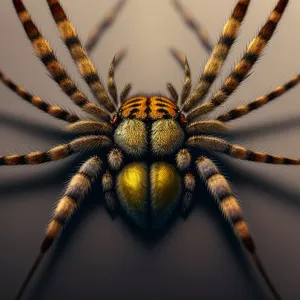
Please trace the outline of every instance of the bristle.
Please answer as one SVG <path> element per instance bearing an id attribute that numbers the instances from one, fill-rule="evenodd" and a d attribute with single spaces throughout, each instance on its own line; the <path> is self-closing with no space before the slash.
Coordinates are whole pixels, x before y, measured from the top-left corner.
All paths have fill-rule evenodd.
<path id="1" fill-rule="evenodd" d="M 246 105 L 240 106 L 235 108 L 224 114 L 221 115 L 216 119 L 223 122 L 227 122 L 241 117 L 259 108 L 273 100 L 279 97 L 300 83 L 300 74 L 290 80 L 290 81 L 283 85 L 278 87 L 274 90 L 268 94 L 260 97 Z"/>
<path id="2" fill-rule="evenodd" d="M 50 10 L 60 32 L 61 37 L 69 50 L 71 55 L 78 67 L 81 75 L 89 86 L 101 105 L 102 105 L 110 112 L 114 112 L 115 108 L 108 95 L 104 87 L 101 82 L 97 72 L 86 51 L 82 45 L 73 26 L 67 17 L 65 13 L 58 0 L 47 0 Z"/>
<path id="3" fill-rule="evenodd" d="M 237 159 L 246 160 L 256 162 L 273 164 L 292 165 L 300 165 L 300 158 L 289 158 L 281 156 L 266 154 L 261 152 L 255 151 L 250 150 L 238 145 L 231 144 L 221 138 L 206 136 L 197 135 L 199 136 L 194 136 L 190 137 L 187 141 L 187 145 L 205 150 L 216 151 L 228 155 Z"/>
<path id="4" fill-rule="evenodd" d="M 10 79 L 4 74 L 0 71 L 0 79 L 5 85 L 22 98 L 29 103 L 30 103 L 39 109 L 56 118 L 69 122 L 75 122 L 79 120 L 78 116 L 74 114 L 72 114 L 63 109 L 58 106 L 51 105 L 43 101 L 40 97 L 36 96 L 34 96 L 28 92 L 23 88 L 17 85 Z"/>
<path id="5" fill-rule="evenodd" d="M 196 87 L 190 96 L 184 104 L 182 109 L 186 112 L 188 111 L 195 105 L 205 97 L 220 71 L 237 36 L 239 29 L 244 18 L 247 12 L 250 0 L 240 0 L 236 5 L 229 19 L 225 25 L 222 32 L 221 36 L 217 44 L 214 48 L 210 58 L 206 65 L 198 83 Z"/>
<path id="6" fill-rule="evenodd" d="M 265 48 L 267 44 L 273 35 L 278 24 L 289 1 L 287 0 L 279 0 L 276 6 L 270 15 L 268 20 L 250 44 L 246 52 L 241 59 L 234 68 L 230 75 L 228 76 L 220 90 L 214 95 L 210 101 L 204 104 L 200 105 L 192 111 L 187 115 L 187 120 L 190 121 L 202 115 L 212 111 L 217 107 L 224 103 L 228 98 L 246 78 L 253 66 L 260 56 Z"/>
<path id="7" fill-rule="evenodd" d="M 90 102 L 84 94 L 80 91 L 57 59 L 52 49 L 47 40 L 45 40 L 40 32 L 32 20 L 22 1 L 20 0 L 13 0 L 13 3 L 26 33 L 31 42 L 36 53 L 47 69 L 50 74 L 52 79 L 57 83 L 65 94 L 70 97 L 73 102 L 80 107 L 86 112 L 104 120 L 110 120 L 110 115 L 98 106 Z"/>

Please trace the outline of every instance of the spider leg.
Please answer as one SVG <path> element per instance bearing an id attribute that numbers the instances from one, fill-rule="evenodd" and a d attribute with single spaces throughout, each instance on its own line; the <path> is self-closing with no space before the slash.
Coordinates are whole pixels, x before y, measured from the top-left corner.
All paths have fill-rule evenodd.
<path id="1" fill-rule="evenodd" d="M 266 23 L 261 29 L 256 37 L 252 41 L 249 46 L 247 50 L 240 61 L 236 65 L 233 70 L 227 78 L 224 83 L 220 90 L 211 98 L 209 102 L 203 104 L 198 106 L 187 115 L 187 120 L 190 121 L 202 115 L 212 111 L 217 107 L 224 103 L 229 96 L 233 93 L 249 74 L 251 69 L 262 53 L 269 41 L 272 37 L 279 22 L 288 4 L 289 0 L 279 0 L 273 11 L 271 13 Z"/>
<path id="2" fill-rule="evenodd" d="M 28 154 L 24 155 L 18 155 L 0 156 L 0 165 L 15 165 L 38 164 L 58 160 L 65 158 L 77 152 L 81 152 L 99 148 L 107 147 L 111 145 L 111 141 L 108 137 L 101 135 L 88 136 L 75 139 L 70 142 L 66 144 L 59 145 L 45 152 L 32 152 Z"/>
<path id="3" fill-rule="evenodd" d="M 131 83 L 127 83 L 122 90 L 120 96 L 120 103 L 123 103 L 127 98 L 127 97 L 129 94 L 132 88 L 132 84 Z"/>
<path id="4" fill-rule="evenodd" d="M 84 47 L 83 47 L 79 38 L 73 26 L 69 20 L 58 0 L 47 0 L 48 5 L 59 30 L 61 37 L 68 49 L 72 57 L 77 65 L 81 75 L 90 88 L 97 100 L 102 105 L 111 113 L 116 111 L 114 104 L 111 100 L 100 80 L 99 76 Z"/>
<path id="5" fill-rule="evenodd" d="M 112 219 L 114 219 L 117 213 L 118 207 L 118 202 L 114 191 L 113 190 L 114 185 L 113 182 L 113 178 L 110 172 L 107 170 L 104 174 L 102 178 L 102 183 L 104 194 L 105 192 L 104 198 L 105 202 L 105 206 L 110 215 Z"/>
<path id="6" fill-rule="evenodd" d="M 212 51 L 213 47 L 208 35 L 207 31 L 205 29 L 196 19 L 192 17 L 191 13 L 177 0 L 173 0 L 173 2 L 174 6 L 183 19 L 186 24 L 196 35 L 201 44 L 204 46 L 205 50 L 209 53 Z"/>
<path id="7" fill-rule="evenodd" d="M 220 71 L 237 36 L 239 29 L 244 18 L 247 12 L 250 0 L 239 0 L 234 9 L 229 19 L 225 25 L 222 32 L 218 42 L 214 48 L 208 61 L 201 75 L 198 83 L 191 95 L 187 99 L 184 104 L 182 108 L 184 112 L 188 112 L 193 106 L 204 99 Z"/>
<path id="8" fill-rule="evenodd" d="M 94 49 L 96 45 L 102 37 L 105 31 L 112 25 L 116 18 L 119 13 L 126 2 L 128 0 L 119 0 L 117 4 L 105 15 L 103 19 L 90 34 L 85 45 L 85 47 L 88 53 L 89 53 L 94 50 Z"/>
<path id="9" fill-rule="evenodd" d="M 216 120 L 209 120 L 205 121 L 201 121 L 193 122 L 186 126 L 186 131 L 189 135 L 201 133 L 217 133 L 227 131 L 229 130 L 229 127 L 227 125 L 220 121 Z"/>
<path id="10" fill-rule="evenodd" d="M 300 73 L 288 82 L 283 85 L 278 87 L 274 90 L 268 94 L 264 96 L 262 96 L 249 103 L 249 104 L 237 107 L 221 115 L 216 119 L 223 122 L 227 122 L 241 117 L 249 113 L 254 110 L 259 108 L 273 100 L 279 97 L 300 83 Z"/>
<path id="11" fill-rule="evenodd" d="M 192 87 L 191 77 L 191 73 L 187 58 L 184 55 L 184 60 L 183 67 L 185 74 L 185 79 L 183 85 L 181 96 L 181 103 L 183 103 L 189 95 Z M 167 82 L 167 88 L 172 97 L 174 102 L 177 104 L 178 100 L 178 94 L 174 86 L 169 82 L 168 84 Z"/>
<path id="12" fill-rule="evenodd" d="M 172 46 L 169 50 L 171 54 L 178 63 L 182 68 L 184 71 L 185 65 L 185 56 L 184 52 L 180 51 L 177 49 L 173 47 Z"/>
<path id="13" fill-rule="evenodd" d="M 231 189 L 227 181 L 212 161 L 204 157 L 199 157 L 196 161 L 196 167 L 200 177 L 202 178 L 211 194 L 218 204 L 223 215 L 232 227 L 235 234 L 250 254 L 254 262 L 275 298 L 278 300 L 282 299 L 281 297 L 270 280 L 269 277 L 264 269 L 257 253 L 255 244 L 248 227 L 237 199 L 233 194 Z"/>
<path id="14" fill-rule="evenodd" d="M 181 104 L 183 104 L 189 95 L 191 91 L 192 86 L 191 77 L 191 73 L 188 61 L 186 57 L 185 58 L 184 70 L 185 72 L 185 78 L 181 95 Z"/>
<path id="15" fill-rule="evenodd" d="M 95 104 L 90 102 L 84 94 L 80 91 L 78 89 L 73 81 L 69 76 L 61 64 L 57 59 L 52 49 L 47 41 L 43 37 L 38 29 L 33 22 L 29 14 L 21 0 L 13 0 L 13 3 L 19 18 L 22 24 L 27 35 L 30 40 L 37 55 L 45 66 L 50 74 L 52 79 L 57 83 L 65 94 L 70 97 L 73 102 L 80 107 L 86 112 L 104 120 L 109 120 L 110 118 L 109 114 L 105 111 Z"/>
<path id="16" fill-rule="evenodd" d="M 179 150 L 175 157 L 176 163 L 177 168 L 184 173 L 184 191 L 183 198 L 181 204 L 181 214 L 183 218 L 187 218 L 188 215 L 192 207 L 193 203 L 193 199 L 192 195 L 194 190 L 195 184 L 195 179 L 193 175 L 189 170 L 191 163 L 192 156 L 188 150 L 188 149 L 184 148 L 180 150 Z"/>
<path id="17" fill-rule="evenodd" d="M 181 205 L 181 214 L 184 219 L 186 219 L 188 216 L 191 210 L 194 203 L 193 198 L 193 194 L 195 186 L 195 178 L 193 174 L 191 173 L 186 173 L 184 177 L 184 187 L 185 191 L 183 197 Z"/>
<path id="18" fill-rule="evenodd" d="M 111 169 L 116 171 L 120 169 L 123 163 L 123 155 L 121 151 L 117 148 L 115 148 L 110 151 L 108 155 L 108 162 Z"/>
<path id="19" fill-rule="evenodd" d="M 112 135 L 113 131 L 113 127 L 110 123 L 97 121 L 91 120 L 83 120 L 67 125 L 65 129 L 70 132 L 75 133 L 98 133 L 96 134 L 102 133 L 106 135 Z"/>
<path id="20" fill-rule="evenodd" d="M 54 117 L 71 123 L 79 120 L 78 116 L 67 111 L 58 106 L 51 105 L 43 101 L 40 97 L 36 96 L 34 96 L 28 92 L 23 88 L 17 85 L 10 79 L 4 74 L 3 74 L 0 69 L 0 80 L 9 88 L 19 96 L 29 103 L 41 110 Z"/>
<path id="21" fill-rule="evenodd" d="M 174 103 L 176 104 L 178 103 L 178 99 L 179 97 L 175 87 L 174 87 L 172 83 L 168 82 L 167 85 L 167 89 L 169 92 L 171 96 Z"/>
<path id="22" fill-rule="evenodd" d="M 108 90 L 110 95 L 113 99 L 115 104 L 118 104 L 118 96 L 117 89 L 115 81 L 115 65 L 116 57 L 115 55 L 111 63 L 109 69 L 108 80 L 107 87 L 108 85 Z"/>
<path id="23" fill-rule="evenodd" d="M 296 165 L 300 165 L 300 158 L 289 158 L 281 156 L 267 154 L 260 152 L 250 150 L 238 145 L 231 144 L 224 140 L 220 138 L 205 136 L 191 136 L 187 141 L 187 145 L 190 146 L 213 151 L 226 154 L 237 159 L 246 160 L 256 162 L 266 163 L 273 164 Z"/>
<path id="24" fill-rule="evenodd" d="M 79 206 L 80 203 L 86 195 L 96 177 L 101 170 L 102 166 L 102 162 L 100 158 L 95 156 L 88 160 L 81 166 L 79 170 L 72 178 L 67 187 L 63 197 L 58 202 L 51 220 L 47 228 L 45 236 L 41 244 L 39 253 L 34 263 L 28 273 L 15 299 L 20 300 L 27 286 L 39 265 L 42 259 L 53 243 L 57 239 L 63 228 L 72 215 Z"/>

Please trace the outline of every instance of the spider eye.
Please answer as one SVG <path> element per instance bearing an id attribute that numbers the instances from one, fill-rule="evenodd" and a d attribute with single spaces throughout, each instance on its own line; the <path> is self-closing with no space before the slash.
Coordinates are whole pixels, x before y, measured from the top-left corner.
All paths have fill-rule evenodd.
<path id="1" fill-rule="evenodd" d="M 187 122 L 185 116 L 182 114 L 180 114 L 179 120 L 180 124 L 185 125 L 186 125 Z"/>
<path id="2" fill-rule="evenodd" d="M 119 120 L 119 118 L 118 114 L 115 114 L 110 122 L 114 125 L 118 125 L 117 124 Z"/>

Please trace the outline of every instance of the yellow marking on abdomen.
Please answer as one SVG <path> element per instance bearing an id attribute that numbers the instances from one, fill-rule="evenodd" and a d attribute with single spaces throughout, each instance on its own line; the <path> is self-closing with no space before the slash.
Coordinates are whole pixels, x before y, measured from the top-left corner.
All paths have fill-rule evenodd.
<path id="1" fill-rule="evenodd" d="M 117 179 L 117 191 L 119 196 L 121 200 L 128 210 L 132 210 L 142 212 L 146 209 L 145 205 L 147 197 L 147 187 L 148 183 L 147 168 L 145 164 L 141 163 L 132 163 L 124 168 L 118 176 Z"/>
<path id="2" fill-rule="evenodd" d="M 151 193 L 151 199 L 153 210 L 157 212 L 163 212 L 167 210 L 171 205 L 177 201 L 181 193 L 181 179 L 179 175 L 175 169 L 169 164 L 162 162 L 158 162 L 151 165 L 150 175 Z"/>

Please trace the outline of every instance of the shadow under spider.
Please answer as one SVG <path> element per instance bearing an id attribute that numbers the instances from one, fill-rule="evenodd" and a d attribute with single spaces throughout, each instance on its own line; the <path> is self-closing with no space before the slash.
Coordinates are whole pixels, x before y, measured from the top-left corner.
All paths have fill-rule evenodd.
<path id="1" fill-rule="evenodd" d="M 91 192 L 71 219 L 70 223 L 66 227 L 53 249 L 46 260 L 46 263 L 41 265 L 42 272 L 33 288 L 29 289 L 32 293 L 30 299 L 41 299 L 49 278 L 55 273 L 55 268 L 75 232 L 80 230 L 80 223 L 87 219 L 91 212 L 99 206 L 103 206 L 100 195 L 103 196 L 100 184 L 96 182 Z M 244 271 L 243 276 L 248 278 L 251 285 L 252 293 L 257 293 L 254 298 L 262 297 L 262 291 L 263 285 L 258 278 L 253 272 L 253 267 L 245 252 L 236 238 L 233 234 L 231 229 L 220 213 L 216 203 L 208 193 L 203 183 L 197 185 L 194 197 L 197 209 L 203 209 L 217 222 L 218 226 L 233 254 L 237 261 Z M 242 168 L 237 168 L 226 161 L 220 156 L 214 156 L 217 160 L 217 164 L 221 171 L 235 184 L 250 184 L 262 190 L 293 202 L 299 204 L 299 195 L 288 189 L 283 188 L 269 180 L 257 174 L 253 175 L 251 171 L 243 172 Z M 171 228 L 179 219 L 179 213 L 175 213 L 173 217 L 163 230 L 151 236 L 145 235 L 143 231 L 139 231 L 135 226 L 122 217 L 121 224 L 126 223 L 129 230 L 145 248 L 150 249 L 154 247 L 163 239 L 169 238 L 175 230 Z M 59 167 L 47 175 L 47 181 L 44 183 L 51 185 L 67 181 L 68 178 L 78 170 L 79 163 L 91 156 L 90 152 L 78 155 L 66 163 L 63 167 Z M 4 121 L 7 120 L 10 125 L 32 131 L 43 136 L 50 134 L 56 138 L 62 137 L 66 137 L 65 133 L 55 129 L 49 129 L 20 119 L 4 117 Z M 16 193 L 26 190 L 34 189 L 40 182 L 40 178 L 31 178 L 23 180 L 19 183 L 0 184 L 0 194 L 8 194 L 13 191 Z M 279 122 L 276 126 L 279 128 L 294 126 L 300 122 L 299 118 L 295 118 Z M 253 132 L 257 131 L 262 132 L 273 132 L 276 125 L 270 123 L 269 127 L 257 128 L 249 128 L 245 132 Z M 0 118 L 3 122 L 3 116 L 0 112 Z M 183 222 L 180 226 L 184 226 Z"/>
<path id="2" fill-rule="evenodd" d="M 40 136 L 44 139 L 45 137 L 50 138 L 58 139 L 59 138 L 65 138 L 71 135 L 61 130 L 60 130 L 56 128 L 48 126 L 32 121 L 27 120 L 23 118 L 6 114 L 0 111 L 0 124 L 5 124 L 22 131 L 28 131 L 35 135 Z"/>
<path id="3" fill-rule="evenodd" d="M 194 192 L 195 205 L 194 209 L 198 209 L 205 210 L 208 214 L 217 224 L 220 234 L 224 234 L 224 240 L 232 252 L 237 262 L 242 269 L 243 277 L 247 279 L 249 288 L 252 292 L 251 297 L 255 296 L 255 299 L 265 299 L 266 289 L 254 270 L 254 267 L 246 252 L 234 235 L 230 226 L 222 216 L 215 201 L 209 194 L 204 185 L 201 181 Z M 50 279 L 55 273 L 55 269 L 62 255 L 67 249 L 73 236 L 80 231 L 80 224 L 84 224 L 84 220 L 88 219 L 92 211 L 99 207 L 104 208 L 101 200 L 103 196 L 100 184 L 94 184 L 91 192 L 76 212 L 58 240 L 51 253 L 48 254 L 48 258 L 42 268 L 42 272 L 32 290 L 31 299 L 42 299 L 42 296 L 45 295 L 45 288 Z M 138 229 L 136 225 L 132 224 L 128 219 L 124 218 L 123 214 L 116 216 L 121 219 L 120 225 L 126 224 L 126 227 L 135 238 L 137 242 L 142 244 L 145 248 L 150 250 L 155 247 L 163 240 L 168 239 L 175 232 L 172 226 L 180 220 L 179 212 L 177 212 L 163 230 L 157 232 L 150 235 Z M 221 169 L 231 178 L 236 178 L 241 175 L 233 169 L 228 167 L 221 162 L 222 166 L 218 163 Z M 245 178 L 245 183 L 249 183 L 248 178 Z M 184 221 L 179 226 L 185 226 Z"/>
<path id="4" fill-rule="evenodd" d="M 238 140 L 240 136 L 246 137 L 250 135 L 257 136 L 262 136 L 274 134 L 278 134 L 280 132 L 284 132 L 284 130 L 292 128 L 294 129 L 298 127 L 300 127 L 300 118 L 297 116 L 282 120 L 283 119 L 281 119 L 266 123 L 254 124 L 245 128 L 239 129 L 234 127 L 238 127 L 234 124 L 232 127 L 232 130 L 227 133 L 223 135 L 233 140 Z"/>

